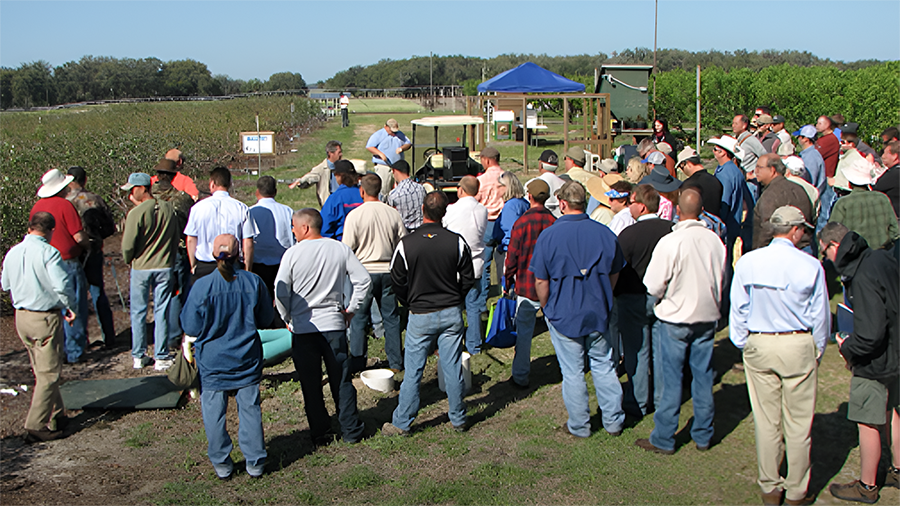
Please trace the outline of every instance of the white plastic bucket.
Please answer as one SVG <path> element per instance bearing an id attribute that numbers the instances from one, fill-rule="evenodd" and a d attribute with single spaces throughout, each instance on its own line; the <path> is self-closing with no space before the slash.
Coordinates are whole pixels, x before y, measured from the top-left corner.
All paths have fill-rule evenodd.
<path id="1" fill-rule="evenodd" d="M 369 388 L 381 392 L 388 393 L 394 390 L 394 372 L 388 369 L 375 369 L 363 371 L 360 376 L 363 383 Z"/>
<path id="2" fill-rule="evenodd" d="M 462 368 L 465 386 L 465 391 L 467 392 L 471 390 L 472 382 L 472 376 L 470 368 L 470 359 L 471 355 L 467 352 L 464 351 L 461 358 Z M 441 391 L 446 392 L 443 372 L 440 363 L 438 359 L 437 370 L 438 386 Z"/>

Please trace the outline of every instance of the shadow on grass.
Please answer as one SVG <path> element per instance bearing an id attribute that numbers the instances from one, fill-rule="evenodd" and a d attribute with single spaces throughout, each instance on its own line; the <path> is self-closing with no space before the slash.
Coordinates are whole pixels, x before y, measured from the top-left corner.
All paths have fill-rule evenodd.
<path id="1" fill-rule="evenodd" d="M 266 471 L 271 472 L 286 468 L 298 460 L 315 452 L 316 446 L 313 442 L 310 436 L 309 430 L 304 430 L 300 431 L 294 431 L 288 434 L 276 436 L 266 444 L 268 454 L 267 458 Z"/>
<path id="2" fill-rule="evenodd" d="M 819 494 L 831 480 L 835 476 L 841 471 L 851 450 L 858 445 L 858 433 L 856 424 L 847 419 L 848 402 L 842 402 L 834 412 L 822 414 L 816 414 L 813 420 L 811 435 L 811 451 L 810 460 L 812 464 L 809 488 L 809 494 L 814 496 Z"/>

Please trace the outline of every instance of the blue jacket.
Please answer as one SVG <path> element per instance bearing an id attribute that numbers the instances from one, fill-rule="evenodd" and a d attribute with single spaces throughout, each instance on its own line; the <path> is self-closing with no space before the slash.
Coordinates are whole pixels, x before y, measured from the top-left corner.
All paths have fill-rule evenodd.
<path id="1" fill-rule="evenodd" d="M 530 203 L 525 198 L 514 198 L 507 201 L 504 205 L 498 218 L 495 222 L 492 234 L 492 240 L 499 244 L 498 250 L 502 253 L 507 251 L 510 240 L 511 231 L 515 223 L 530 207 Z"/>
<path id="2" fill-rule="evenodd" d="M 346 217 L 349 212 L 359 206 L 363 203 L 359 186 L 348 187 L 344 185 L 340 185 L 336 191 L 331 194 L 323 205 L 321 213 L 323 221 L 321 236 L 332 238 L 340 241 L 342 239 L 344 223 Z"/>
<path id="3" fill-rule="evenodd" d="M 237 269 L 233 281 L 228 283 L 217 270 L 196 281 L 192 287 L 180 316 L 181 324 L 186 335 L 199 337 L 195 344 L 197 361 L 202 388 L 215 391 L 234 390 L 261 382 L 263 367 L 262 345 L 257 328 L 270 322 L 274 315 L 273 305 L 264 282 L 257 274 Z"/>

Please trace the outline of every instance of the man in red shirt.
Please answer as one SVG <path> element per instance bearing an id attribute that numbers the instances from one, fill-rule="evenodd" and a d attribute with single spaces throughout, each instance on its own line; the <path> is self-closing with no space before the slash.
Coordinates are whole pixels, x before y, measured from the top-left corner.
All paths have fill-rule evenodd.
<path id="1" fill-rule="evenodd" d="M 175 162 L 176 173 L 171 182 L 172 186 L 178 190 L 186 193 L 192 197 L 195 202 L 199 199 L 199 191 L 190 177 L 180 172 L 185 159 L 181 151 L 173 148 L 166 153 L 165 159 Z M 158 181 L 158 176 L 155 175 L 151 177 L 151 183 L 154 184 Z"/>
<path id="2" fill-rule="evenodd" d="M 69 191 L 68 185 L 75 177 L 65 175 L 57 169 L 52 169 L 42 176 L 42 185 L 36 195 L 41 198 L 33 207 L 30 213 L 30 219 L 35 213 L 43 211 L 50 213 L 56 221 L 56 227 L 50 242 L 60 253 L 68 278 L 67 282 L 72 283 L 77 302 L 75 310 L 76 319 L 68 325 L 64 325 L 65 337 L 65 350 L 68 363 L 78 363 L 87 345 L 88 285 L 82 265 L 79 258 L 83 251 L 90 246 L 89 236 L 84 232 L 80 215 L 74 206 L 66 197 Z"/>
<path id="3" fill-rule="evenodd" d="M 824 159 L 825 167 L 829 185 L 833 187 L 833 181 L 840 153 L 840 143 L 838 139 L 834 134 L 834 129 L 835 125 L 832 119 L 824 115 L 818 118 L 816 124 L 816 130 L 820 134 L 815 143 L 815 147 Z"/>
<path id="4" fill-rule="evenodd" d="M 512 368 L 512 377 L 514 385 L 526 389 L 529 385 L 531 343 L 536 319 L 536 313 L 540 306 L 535 287 L 535 278 L 529 267 L 536 242 L 541 232 L 553 224 L 555 219 L 551 212 L 543 206 L 549 197 L 549 185 L 541 179 L 534 179 L 528 184 L 526 189 L 531 206 L 515 223 L 512 229 L 506 259 L 505 269 L 507 284 L 514 285 L 517 298 L 516 327 L 517 337 Z"/>

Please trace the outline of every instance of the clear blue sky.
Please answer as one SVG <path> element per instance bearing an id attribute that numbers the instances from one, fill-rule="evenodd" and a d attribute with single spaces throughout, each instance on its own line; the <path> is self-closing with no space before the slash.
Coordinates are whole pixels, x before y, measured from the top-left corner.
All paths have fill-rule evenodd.
<path id="1" fill-rule="evenodd" d="M 313 83 L 354 65 L 368 65 L 385 58 L 396 59 L 430 54 L 490 57 L 506 53 L 562 55 L 609 53 L 629 48 L 653 46 L 653 0 L 561 2 L 541 1 L 371 1 L 351 2 L 243 1 L 156 1 L 54 2 L 1 0 L 0 5 L 0 66 L 12 67 L 42 59 L 56 66 L 86 55 L 139 58 L 154 56 L 164 61 L 190 58 L 207 64 L 213 74 L 227 74 L 233 78 L 266 80 L 273 73 L 284 71 L 300 72 L 307 82 Z M 870 1 L 691 1 L 659 0 L 659 47 L 692 50 L 802 50 L 833 60 L 852 61 L 861 59 L 900 60 L 900 1 Z"/>

